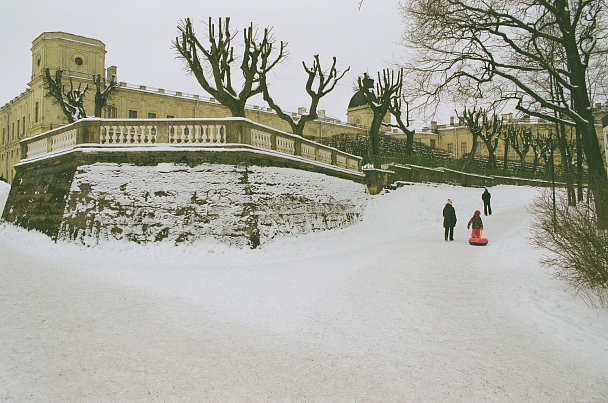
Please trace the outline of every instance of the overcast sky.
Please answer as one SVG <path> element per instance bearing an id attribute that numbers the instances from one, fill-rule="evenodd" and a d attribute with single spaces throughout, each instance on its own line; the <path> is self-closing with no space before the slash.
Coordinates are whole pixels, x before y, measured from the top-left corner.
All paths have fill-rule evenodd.
<path id="1" fill-rule="evenodd" d="M 155 0 L 137 1 L 113 0 L 97 1 L 55 0 L 51 2 L 27 0 L 18 1 L 0 0 L 4 4 L 2 23 L 0 27 L 0 51 L 3 56 L 0 65 L 0 106 L 25 90 L 30 79 L 31 66 L 31 42 L 44 31 L 62 31 L 101 40 L 106 46 L 106 67 L 114 65 L 118 66 L 118 80 L 127 83 L 207 96 L 194 77 L 185 73 L 183 60 L 176 60 L 176 52 L 172 47 L 179 21 L 186 18 L 192 18 L 199 38 L 204 38 L 207 19 L 230 16 L 232 29 L 241 29 L 252 22 L 259 28 L 272 27 L 276 39 L 288 42 L 289 58 L 270 78 L 277 103 L 287 110 L 296 111 L 299 106 L 308 106 L 310 100 L 304 89 L 306 75 L 301 65 L 302 60 L 310 65 L 314 54 L 319 54 L 323 68 L 329 67 L 332 57 L 336 55 L 338 71 L 351 68 L 335 91 L 321 100 L 320 109 L 326 109 L 328 115 L 342 120 L 346 120 L 346 109 L 358 75 L 368 71 L 373 76 L 384 68 L 391 67 L 404 51 L 399 43 L 403 25 L 398 9 L 399 0 L 365 0 L 359 10 L 359 0 L 268 0 L 260 1 L 228 0 L 217 1 L 185 0 L 164 1 Z M 265 105 L 261 99 L 254 99 L 251 104 Z"/>

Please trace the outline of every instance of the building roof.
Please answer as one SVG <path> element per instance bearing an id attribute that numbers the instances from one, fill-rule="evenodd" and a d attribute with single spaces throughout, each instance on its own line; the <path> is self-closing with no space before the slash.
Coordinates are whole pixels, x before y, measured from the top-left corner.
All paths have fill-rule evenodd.
<path id="1" fill-rule="evenodd" d="M 353 108 L 367 105 L 367 101 L 362 91 L 358 90 L 352 97 L 349 103 L 348 108 Z M 369 91 L 372 96 L 372 100 L 376 102 L 376 97 L 373 91 Z"/>

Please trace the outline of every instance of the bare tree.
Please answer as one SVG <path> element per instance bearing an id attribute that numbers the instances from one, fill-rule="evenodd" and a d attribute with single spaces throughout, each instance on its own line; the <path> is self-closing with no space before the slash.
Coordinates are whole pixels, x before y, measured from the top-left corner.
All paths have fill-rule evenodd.
<path id="1" fill-rule="evenodd" d="M 577 202 L 574 186 L 575 178 L 573 170 L 573 160 L 576 146 L 576 142 L 575 138 L 572 134 L 573 127 L 555 123 L 555 137 L 556 149 L 560 152 L 561 166 L 563 173 L 563 177 L 567 185 L 567 193 L 569 205 L 575 206 Z"/>
<path id="2" fill-rule="evenodd" d="M 487 110 L 482 108 L 478 109 L 468 110 L 465 107 L 463 114 L 462 119 L 473 135 L 473 143 L 468 162 L 469 164 L 474 157 L 477 146 L 477 139 L 481 139 L 486 147 L 488 154 L 487 168 L 491 168 L 496 167 L 496 152 L 502 131 L 502 122 L 496 113 L 491 113 Z"/>
<path id="3" fill-rule="evenodd" d="M 523 176 L 526 171 L 526 157 L 532 146 L 534 138 L 533 137 L 533 133 L 530 127 L 524 127 L 513 124 L 509 124 L 506 128 L 511 147 L 512 147 L 519 157 L 520 161 L 520 172 Z"/>
<path id="4" fill-rule="evenodd" d="M 62 79 L 63 71 L 59 69 L 55 71 L 55 78 L 52 77 L 49 68 L 45 68 L 44 74 L 45 80 L 45 85 L 47 92 L 46 96 L 52 97 L 59 106 L 70 124 L 87 116 L 84 107 L 85 94 L 89 85 L 85 85 L 83 89 L 81 89 L 81 84 L 78 85 L 78 88 L 74 89 L 72 79 L 70 78 L 70 91 L 65 91 Z"/>
<path id="5" fill-rule="evenodd" d="M 96 89 L 95 99 L 94 116 L 97 117 L 101 117 L 101 113 L 109 98 L 111 94 L 115 91 L 118 86 L 115 75 L 111 77 L 108 83 L 105 78 L 98 74 L 93 76 L 93 81 L 95 85 Z"/>
<path id="6" fill-rule="evenodd" d="M 366 72 L 363 76 L 358 77 L 358 89 L 364 96 L 373 114 L 372 122 L 369 131 L 374 168 L 380 168 L 380 162 L 378 157 L 380 156 L 380 129 L 388 112 L 400 110 L 401 108 L 400 104 L 403 73 L 402 69 L 395 76 L 395 72 L 389 69 L 383 69 L 382 75 L 377 73 L 378 81 L 374 87 L 374 80 L 369 77 Z"/>
<path id="7" fill-rule="evenodd" d="M 508 130 L 503 129 L 500 134 L 499 137 L 501 138 L 499 139 L 503 141 L 504 150 L 503 148 L 503 169 L 506 170 L 508 169 L 508 157 L 510 142 L 510 134 Z"/>
<path id="8" fill-rule="evenodd" d="M 315 55 L 312 65 L 309 69 L 303 61 L 302 64 L 308 76 L 306 83 L 306 91 L 311 99 L 310 106 L 307 113 L 300 115 L 296 122 L 291 115 L 284 112 L 274 101 L 270 94 L 265 74 L 261 76 L 261 83 L 263 91 L 263 98 L 281 119 L 285 120 L 290 126 L 293 133 L 302 136 L 306 123 L 314 120 L 318 118 L 317 109 L 321 98 L 330 93 L 349 70 L 350 66 L 340 74 L 336 68 L 336 59 L 334 56 L 332 65 L 328 72 L 324 72 L 319 61 L 319 55 Z M 313 88 L 316 82 L 316 89 Z"/>
<path id="9" fill-rule="evenodd" d="M 81 83 L 76 90 L 70 77 L 70 90 L 66 91 L 62 82 L 63 76 L 63 71 L 59 69 L 55 71 L 55 77 L 53 78 L 48 67 L 44 72 L 45 87 L 47 90 L 47 96 L 52 97 L 59 106 L 70 124 L 87 116 L 84 105 L 86 92 L 88 89 L 88 84 L 81 88 Z M 101 117 L 101 112 L 111 94 L 118 86 L 114 76 L 109 83 L 98 74 L 93 74 L 93 82 L 96 88 L 94 116 Z"/>
<path id="10" fill-rule="evenodd" d="M 535 176 L 539 166 L 541 159 L 545 162 L 545 167 L 548 167 L 548 157 L 550 152 L 551 152 L 548 148 L 547 134 L 541 134 L 537 132 L 536 136 L 532 140 L 531 148 L 534 154 L 532 170 L 532 175 Z"/>
<path id="11" fill-rule="evenodd" d="M 479 0 L 413 0 L 402 5 L 406 28 L 405 43 L 417 51 L 410 60 L 416 61 L 407 67 L 418 75 L 416 91 L 429 102 L 439 102 L 443 94 L 463 94 L 468 97 L 517 101 L 516 108 L 524 113 L 553 122 L 576 126 L 580 133 L 589 173 L 589 184 L 595 198 L 597 218 L 603 228 L 608 228 L 608 179 L 595 127 L 592 109 L 593 89 L 606 87 L 606 73 L 596 76 L 598 61 L 606 55 L 605 36 L 607 28 L 605 0 L 518 0 L 499 2 Z M 551 82 L 558 84 L 553 91 L 547 86 Z M 601 77 L 604 85 L 596 85 L 597 77 Z"/>
<path id="12" fill-rule="evenodd" d="M 236 89 L 232 69 L 237 60 L 234 55 L 233 39 L 236 34 L 230 31 L 230 18 L 219 19 L 216 32 L 216 24 L 209 17 L 207 38 L 208 44 L 204 45 L 196 36 L 191 20 L 187 19 L 178 25 L 181 35 L 174 40 L 173 45 L 179 55 L 186 63 L 187 70 L 195 76 L 202 88 L 223 105 L 227 107 L 234 117 L 245 117 L 245 107 L 247 100 L 263 91 L 261 80 L 268 72 L 286 57 L 286 43 L 281 41 L 277 56 L 273 57 L 275 41 L 271 34 L 271 30 L 265 27 L 261 40 L 257 37 L 257 33 L 252 24 L 243 31 L 243 53 L 239 66 L 242 78 L 242 86 L 238 94 Z"/>
<path id="13" fill-rule="evenodd" d="M 401 92 L 403 87 L 400 87 L 397 93 L 393 96 L 389 105 L 389 110 L 392 116 L 394 116 L 397 123 L 397 127 L 404 133 L 406 134 L 406 144 L 405 155 L 413 155 L 413 149 L 414 131 L 408 129 L 409 123 L 409 104 L 405 100 Z M 406 106 L 405 123 L 402 117 L 403 109 L 403 102 Z M 383 125 L 392 127 L 396 126 L 388 123 L 383 123 Z M 403 74 L 403 70 L 400 70 L 400 76 L 402 81 Z"/>
<path id="14" fill-rule="evenodd" d="M 536 138 L 535 145 L 535 149 L 538 149 L 538 152 L 544 163 L 546 174 L 553 169 L 554 161 L 553 157 L 556 150 L 559 142 L 555 141 L 555 136 L 551 130 L 547 134 L 538 134 Z"/>
<path id="15" fill-rule="evenodd" d="M 472 135 L 472 143 L 470 152 L 466 161 L 464 167 L 465 168 L 472 163 L 476 155 L 480 136 L 482 129 L 482 125 L 480 121 L 482 117 L 486 112 L 482 109 L 478 109 L 474 107 L 472 110 L 465 107 L 462 114 L 457 116 L 468 128 Z"/>

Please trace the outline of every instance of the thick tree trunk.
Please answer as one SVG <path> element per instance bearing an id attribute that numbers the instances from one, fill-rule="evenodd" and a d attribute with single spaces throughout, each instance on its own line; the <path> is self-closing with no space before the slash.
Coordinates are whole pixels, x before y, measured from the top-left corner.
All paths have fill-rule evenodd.
<path id="1" fill-rule="evenodd" d="M 370 129 L 370 139 L 371 145 L 372 161 L 374 168 L 379 169 L 381 168 L 380 153 L 380 141 L 379 137 L 381 124 L 384 117 L 379 114 L 375 114 L 371 124 Z"/>

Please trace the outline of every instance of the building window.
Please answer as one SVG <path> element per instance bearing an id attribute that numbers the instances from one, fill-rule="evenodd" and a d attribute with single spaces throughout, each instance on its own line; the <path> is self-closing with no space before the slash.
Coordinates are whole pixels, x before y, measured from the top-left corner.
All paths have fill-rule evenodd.
<path id="1" fill-rule="evenodd" d="M 432 148 L 436 148 L 436 140 L 434 139 L 430 139 L 430 147 Z"/>
<path id="2" fill-rule="evenodd" d="M 137 118 L 137 111 L 135 110 L 129 110 L 128 112 L 128 116 L 130 119 L 134 119 Z"/>
<path id="3" fill-rule="evenodd" d="M 449 143 L 448 142 L 447 147 L 448 152 L 453 154 L 454 152 L 454 145 L 453 143 Z"/>
<path id="4" fill-rule="evenodd" d="M 20 135 L 20 121 L 18 118 L 17 123 L 17 136 L 19 139 Z"/>
<path id="5" fill-rule="evenodd" d="M 156 113 L 150 112 L 148 114 L 148 119 L 155 119 L 157 117 Z"/>
<path id="6" fill-rule="evenodd" d="M 174 115 L 167 115 L 167 119 L 173 119 L 174 117 Z"/>
<path id="7" fill-rule="evenodd" d="M 463 156 L 467 154 L 468 153 L 468 149 L 467 142 L 462 142 L 461 145 L 461 155 Z"/>
<path id="8" fill-rule="evenodd" d="M 83 63 L 83 59 L 80 57 L 76 57 L 74 60 L 75 64 L 79 66 L 81 66 Z"/>
<path id="9" fill-rule="evenodd" d="M 35 122 L 37 123 L 39 120 L 39 104 L 37 101 L 35 104 Z"/>
<path id="10" fill-rule="evenodd" d="M 107 106 L 106 109 L 106 118 L 116 118 L 117 116 L 117 108 L 116 108 L 112 106 Z"/>

